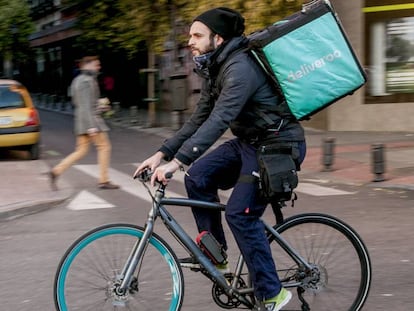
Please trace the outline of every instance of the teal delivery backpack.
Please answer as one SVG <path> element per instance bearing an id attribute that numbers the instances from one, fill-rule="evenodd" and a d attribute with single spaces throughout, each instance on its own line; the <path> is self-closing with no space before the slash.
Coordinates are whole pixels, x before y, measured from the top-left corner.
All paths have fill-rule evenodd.
<path id="1" fill-rule="evenodd" d="M 304 5 L 302 10 L 262 30 L 249 35 L 249 49 L 268 75 L 284 96 L 291 112 L 297 120 L 304 120 L 343 97 L 351 94 L 366 83 L 366 76 L 349 42 L 337 16 L 329 0 L 317 0 Z"/>

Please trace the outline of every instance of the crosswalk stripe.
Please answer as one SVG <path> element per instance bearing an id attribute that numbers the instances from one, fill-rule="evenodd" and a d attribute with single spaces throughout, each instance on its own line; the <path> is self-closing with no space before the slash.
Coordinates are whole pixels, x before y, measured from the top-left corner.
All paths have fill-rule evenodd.
<path id="1" fill-rule="evenodd" d="M 346 195 L 353 194 L 356 192 L 351 192 L 340 190 L 334 188 L 317 185 L 313 183 L 299 182 L 299 186 L 294 191 L 313 196 L 323 196 Z M 184 179 L 184 172 L 178 170 L 174 175 L 174 179 L 182 182 Z M 224 191 L 220 191 L 220 196 L 225 198 L 229 198 L 231 194 L 232 189 Z M 133 167 L 137 167 L 141 164 L 138 162 L 136 163 L 132 163 Z M 315 182 L 319 182 L 321 180 L 315 180 Z M 174 195 L 170 195 L 171 197 Z"/>
<path id="2" fill-rule="evenodd" d="M 123 191 L 124 191 L 150 203 L 152 202 L 147 190 L 137 181 L 132 180 L 132 175 L 126 174 L 110 167 L 109 174 L 112 182 L 119 185 Z M 115 206 L 91 193 L 82 190 L 71 202 L 68 206 L 69 209 L 77 210 L 82 209 L 107 208 L 115 207 Z M 313 183 L 300 182 L 295 192 L 301 193 L 313 196 L 324 196 L 347 195 L 353 194 L 356 192 L 350 192 L 333 188 L 317 185 Z M 94 178 L 98 179 L 99 175 L 99 167 L 95 164 L 90 165 L 75 165 L 74 168 Z M 182 183 L 184 179 L 184 172 L 177 171 L 174 176 L 174 182 Z M 230 197 L 232 189 L 225 191 L 221 191 L 220 194 L 224 203 Z M 167 190 L 167 196 L 172 197 L 186 197 L 186 194 L 180 194 Z M 138 166 L 140 163 L 133 163 L 132 165 Z"/>
<path id="3" fill-rule="evenodd" d="M 354 192 L 350 192 L 337 189 L 333 188 L 325 187 L 318 185 L 310 183 L 300 182 L 298 186 L 295 190 L 295 191 L 313 196 L 325 196 L 344 195 L 348 195 L 356 193 Z"/>
<path id="4" fill-rule="evenodd" d="M 313 183 L 299 182 L 298 186 L 295 190 L 295 192 L 301 193 L 313 196 L 325 196 L 344 195 L 348 195 L 356 193 L 354 192 L 349 192 L 328 187 L 317 185 Z M 219 192 L 221 197 L 227 199 L 231 196 L 232 189 L 228 190 Z M 174 175 L 174 179 L 181 181 L 184 179 L 184 173 L 178 170 Z M 134 166 L 137 167 L 141 164 L 139 163 L 133 163 Z M 315 180 L 316 183 L 320 180 Z"/>
<path id="5" fill-rule="evenodd" d="M 132 175 L 126 174 L 114 169 L 110 168 L 109 172 L 110 180 L 116 184 L 120 185 L 121 189 L 122 190 L 149 202 L 151 202 L 151 199 L 146 189 L 141 185 L 140 185 L 138 181 L 133 180 Z M 74 168 L 78 169 L 84 173 L 97 179 L 99 176 L 99 169 L 98 165 L 75 165 Z M 171 191 L 167 191 L 169 197 L 183 197 L 185 196 Z"/>

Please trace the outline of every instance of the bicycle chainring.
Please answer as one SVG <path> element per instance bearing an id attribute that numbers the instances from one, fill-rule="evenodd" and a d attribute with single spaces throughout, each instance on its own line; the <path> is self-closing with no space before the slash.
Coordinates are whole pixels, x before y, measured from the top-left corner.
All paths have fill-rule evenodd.
<path id="1" fill-rule="evenodd" d="M 237 308 L 240 306 L 241 302 L 235 297 L 230 297 L 227 295 L 222 287 L 217 284 L 219 283 L 214 283 L 213 287 L 212 288 L 212 296 L 215 303 L 222 308 L 227 309 L 232 309 Z M 237 288 L 246 288 L 246 284 L 244 280 L 240 277 L 237 282 Z M 227 279 L 229 283 L 233 282 L 234 277 L 233 274 L 229 273 L 224 275 L 226 279 Z"/>

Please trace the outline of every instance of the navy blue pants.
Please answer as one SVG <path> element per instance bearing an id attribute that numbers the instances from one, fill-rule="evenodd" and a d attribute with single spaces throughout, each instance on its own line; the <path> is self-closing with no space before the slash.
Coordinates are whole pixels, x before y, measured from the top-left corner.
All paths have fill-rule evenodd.
<path id="1" fill-rule="evenodd" d="M 252 278 L 256 297 L 262 300 L 271 298 L 277 295 L 281 289 L 281 285 L 271 253 L 270 247 L 265 235 L 264 226 L 260 219 L 266 206 L 262 204 L 258 204 L 256 199 L 257 187 L 256 183 L 238 182 L 239 175 L 251 175 L 253 171 L 258 172 L 258 164 L 256 154 L 256 148 L 237 139 L 233 139 L 224 143 L 194 163 L 185 178 L 185 185 L 189 198 L 215 202 L 219 202 L 218 189 L 225 190 L 234 187 L 226 206 L 225 215 L 226 219 L 244 258 Z M 199 232 L 206 230 L 212 233 L 218 241 L 227 249 L 226 241 L 223 230 L 221 219 L 221 213 L 204 209 L 192 208 Z M 306 147 L 304 143 L 301 149 L 301 159 L 303 160 Z"/>

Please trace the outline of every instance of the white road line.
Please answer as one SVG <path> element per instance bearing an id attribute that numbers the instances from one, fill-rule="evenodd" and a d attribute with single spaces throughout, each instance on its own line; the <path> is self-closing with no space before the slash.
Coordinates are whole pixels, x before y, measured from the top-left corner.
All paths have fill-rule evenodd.
<path id="1" fill-rule="evenodd" d="M 83 190 L 74 198 L 71 201 L 67 206 L 68 209 L 75 210 L 101 209 L 104 208 L 112 208 L 116 206 L 108 202 L 89 192 L 85 190 Z"/>
<path id="2" fill-rule="evenodd" d="M 324 196 L 345 195 L 350 195 L 356 193 L 354 192 L 349 192 L 337 189 L 326 187 L 321 186 L 310 183 L 308 183 L 300 182 L 298 186 L 295 190 L 295 191 L 313 196 Z"/>
<path id="3" fill-rule="evenodd" d="M 112 182 L 119 184 L 122 190 L 150 203 L 151 199 L 147 191 L 139 182 L 132 179 L 132 175 L 126 174 L 114 169 L 110 168 L 109 174 Z M 110 208 L 116 207 L 114 205 L 87 191 L 82 191 L 69 203 L 68 208 L 73 210 Z M 350 192 L 318 185 L 312 183 L 300 182 L 295 191 L 313 196 L 323 196 L 346 195 L 354 194 L 356 192 Z M 76 165 L 73 167 L 94 178 L 98 179 L 99 170 L 98 165 Z M 174 176 L 174 182 L 183 183 L 184 177 L 182 172 L 176 172 Z M 227 201 L 231 194 L 232 189 L 220 192 L 223 202 Z M 167 190 L 167 197 L 185 197 L 185 190 L 183 195 Z M 138 166 L 139 162 L 132 165 Z"/>
<path id="4" fill-rule="evenodd" d="M 121 189 L 122 190 L 149 202 L 151 202 L 151 199 L 146 189 L 137 181 L 132 179 L 132 172 L 131 175 L 126 174 L 114 169 L 110 168 L 109 173 L 110 178 L 113 183 L 120 185 Z M 73 167 L 97 179 L 99 175 L 99 169 L 98 165 L 76 165 Z M 167 195 L 170 197 L 184 197 L 184 195 L 177 194 L 171 191 L 167 191 Z"/>

